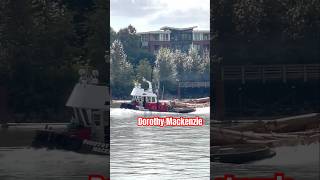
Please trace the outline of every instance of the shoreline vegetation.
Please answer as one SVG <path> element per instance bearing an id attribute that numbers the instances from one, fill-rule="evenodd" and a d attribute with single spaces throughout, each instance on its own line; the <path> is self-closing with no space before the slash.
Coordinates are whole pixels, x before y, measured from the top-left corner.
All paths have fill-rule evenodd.
<path id="1" fill-rule="evenodd" d="M 4 124 L 7 122 L 52 122 L 70 121 L 71 115 L 65 107 L 67 99 L 78 79 L 78 70 L 84 67 L 88 67 L 97 68 L 100 73 L 99 80 L 104 83 L 107 78 L 107 69 L 105 53 L 108 48 L 107 36 L 109 32 L 106 27 L 107 17 L 107 1 L 103 0 L 71 1 L 54 0 L 50 1 L 28 0 L 9 0 L 0 2 L 0 104 L 0 124 Z"/>
<path id="2" fill-rule="evenodd" d="M 178 82 L 189 81 L 210 81 L 210 56 L 209 51 L 202 51 L 198 50 L 192 46 L 186 51 L 178 50 L 180 49 L 174 50 L 170 48 L 161 47 L 157 52 L 153 53 L 150 52 L 141 46 L 141 37 L 138 35 L 137 30 L 134 26 L 130 25 L 127 28 L 123 28 L 116 32 L 110 26 L 110 79 L 111 95 L 113 99 L 124 99 L 128 98 L 135 82 L 142 82 L 142 77 L 150 81 L 154 84 L 153 87 L 163 94 L 165 98 L 171 98 L 177 96 L 177 88 Z M 193 98 L 196 97 L 204 97 L 209 95 L 209 90 L 202 90 L 206 88 L 193 88 L 182 95 Z M 147 86 L 144 82 L 142 84 L 143 89 Z"/>

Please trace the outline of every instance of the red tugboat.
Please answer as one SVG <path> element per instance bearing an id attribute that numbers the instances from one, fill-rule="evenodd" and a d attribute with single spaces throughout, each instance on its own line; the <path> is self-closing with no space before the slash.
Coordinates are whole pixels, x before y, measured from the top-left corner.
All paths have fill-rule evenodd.
<path id="1" fill-rule="evenodd" d="M 72 117 L 67 129 L 59 130 L 60 131 L 49 129 L 37 130 L 36 134 L 32 143 L 32 146 L 36 148 L 43 148 L 68 150 L 88 154 L 109 155 L 109 106 L 110 102 L 108 98 L 109 96 L 108 87 L 98 82 L 98 70 L 90 70 L 87 68 L 79 70 L 80 77 L 68 99 L 66 106 L 73 110 Z"/>
<path id="2" fill-rule="evenodd" d="M 142 88 L 140 83 L 135 83 L 135 87 L 133 89 L 131 93 L 132 99 L 130 103 L 121 103 L 120 108 L 130 109 L 146 111 L 166 112 L 187 113 L 194 112 L 196 108 L 186 107 L 178 107 L 172 102 L 159 102 L 157 95 L 153 92 L 152 83 L 144 78 L 143 77 L 143 81 L 148 83 L 148 89 L 146 90 Z"/>

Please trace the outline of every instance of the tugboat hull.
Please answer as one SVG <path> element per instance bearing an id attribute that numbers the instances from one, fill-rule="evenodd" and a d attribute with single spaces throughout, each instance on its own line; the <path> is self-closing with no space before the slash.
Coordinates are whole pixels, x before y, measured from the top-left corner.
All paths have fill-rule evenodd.
<path id="1" fill-rule="evenodd" d="M 158 112 L 167 112 L 184 113 L 190 113 L 195 111 L 195 108 L 185 107 L 181 107 L 177 108 L 169 108 L 153 109 L 144 109 L 146 110 Z M 139 110 L 140 109 L 136 106 L 132 104 L 128 103 L 122 103 L 120 106 L 120 108 L 127 109 Z M 162 104 L 161 106 L 163 106 Z"/>
<path id="2" fill-rule="evenodd" d="M 32 147 L 37 148 L 59 149 L 77 152 L 80 153 L 88 154 L 105 155 L 109 155 L 109 145 L 104 143 L 88 140 L 75 137 L 69 135 L 65 133 L 61 133 L 53 131 L 45 130 L 38 130 L 32 143 Z"/>
<path id="3" fill-rule="evenodd" d="M 120 108 L 127 109 L 131 109 L 138 110 L 138 108 L 136 106 L 129 103 L 121 103 Z"/>

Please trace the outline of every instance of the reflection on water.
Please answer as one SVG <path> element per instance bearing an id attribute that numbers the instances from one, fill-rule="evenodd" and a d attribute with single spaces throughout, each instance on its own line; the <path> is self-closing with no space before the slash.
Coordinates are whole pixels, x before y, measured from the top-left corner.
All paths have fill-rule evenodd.
<path id="1" fill-rule="evenodd" d="M 58 179 L 69 180 L 73 180 L 88 179 L 88 174 L 99 173 L 105 173 L 107 168 L 106 163 L 106 158 L 102 157 L 103 156 L 86 155 L 70 152 L 54 150 L 50 150 L 50 151 L 43 149 L 36 150 L 31 148 L 14 149 L 10 148 L 0 148 L 0 179 L 3 180 L 33 180 L 37 179 L 42 180 L 54 180 Z"/>
<path id="2" fill-rule="evenodd" d="M 209 145 L 209 123 L 206 121 L 206 126 L 200 127 L 138 127 L 136 124 L 136 118 L 139 116 L 166 116 L 170 115 L 177 116 L 191 116 L 190 114 L 178 114 L 135 111 L 131 110 L 115 108 L 111 110 L 111 152 L 110 156 L 111 180 L 174 180 L 183 179 L 202 180 L 209 179 L 210 174 Z M 209 108 L 202 108 L 193 113 L 192 116 L 199 115 L 207 120 L 209 116 Z"/>
<path id="3" fill-rule="evenodd" d="M 106 174 L 108 167 L 106 156 L 88 155 L 65 151 L 57 150 L 35 149 L 27 147 L 31 143 L 33 134 L 35 128 L 16 128 L 12 127 L 7 130 L 0 130 L 0 180 L 74 180 L 88 179 L 88 174 Z"/>

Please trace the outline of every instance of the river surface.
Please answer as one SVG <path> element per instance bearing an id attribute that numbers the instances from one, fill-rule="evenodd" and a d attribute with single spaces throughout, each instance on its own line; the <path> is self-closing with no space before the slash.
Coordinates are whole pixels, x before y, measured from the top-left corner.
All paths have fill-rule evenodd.
<path id="1" fill-rule="evenodd" d="M 211 168 L 213 177 L 221 176 L 227 173 L 236 175 L 238 177 L 273 177 L 273 174 L 277 172 L 281 172 L 288 176 L 292 177 L 296 180 L 320 180 L 320 167 L 319 163 L 320 159 L 319 154 L 319 143 L 312 143 L 314 144 L 309 144 L 293 146 L 288 146 L 275 148 L 274 150 L 277 154 L 273 157 L 269 159 L 262 160 L 250 163 L 238 165 L 233 164 L 217 163 L 212 163 Z"/>
<path id="2" fill-rule="evenodd" d="M 202 108 L 193 113 L 189 114 L 147 112 L 124 109 L 111 108 L 111 128 L 110 171 L 112 180 L 185 180 L 189 179 L 196 180 L 208 180 L 210 176 L 210 169 L 209 142 L 210 135 L 209 128 L 209 122 L 207 121 L 205 126 L 197 127 L 137 127 L 137 117 L 163 116 L 190 117 L 199 116 L 208 121 L 209 118 L 209 108 Z"/>
<path id="3" fill-rule="evenodd" d="M 182 179 L 203 180 L 208 180 L 210 176 L 210 166 L 212 178 L 229 174 L 233 174 L 239 177 L 272 177 L 275 172 L 282 172 L 289 176 L 293 177 L 297 180 L 320 180 L 319 170 L 319 143 L 280 147 L 272 149 L 278 154 L 271 158 L 267 159 L 240 165 L 221 163 L 212 163 L 209 165 L 209 122 L 203 127 L 137 127 L 136 121 L 137 117 L 142 116 L 148 117 L 153 116 L 168 116 L 168 113 L 154 113 L 113 108 L 111 112 L 111 180 L 178 180 Z M 198 109 L 195 114 L 208 119 L 209 109 Z M 187 116 L 180 114 L 169 114 L 175 116 Z"/>
<path id="4" fill-rule="evenodd" d="M 182 114 L 155 113 L 127 110 L 116 109 L 111 109 L 111 157 L 110 168 L 112 180 L 178 180 L 182 179 L 203 180 L 209 180 L 210 166 L 213 178 L 228 173 L 234 174 L 237 176 L 257 176 L 270 177 L 276 172 L 283 172 L 287 175 L 295 178 L 295 180 L 320 180 L 319 169 L 320 171 L 319 143 L 307 144 L 288 147 L 279 147 L 274 149 L 278 154 L 272 158 L 246 164 L 239 165 L 219 163 L 210 163 L 209 158 L 209 123 L 202 127 L 137 127 L 135 119 L 139 116 L 166 116 L 170 115 L 179 116 L 187 116 Z M 35 130 L 44 128 L 44 125 L 31 125 L 33 126 L 11 127 L 7 130 L 0 129 L 0 180 L 76 180 L 87 179 L 88 174 L 105 174 L 109 166 L 106 156 L 88 155 L 59 150 L 34 149 L 29 147 Z M 200 116 L 208 120 L 209 109 L 199 109 L 190 116 Z M 65 127 L 61 125 L 52 127 L 60 129 Z"/>
<path id="5" fill-rule="evenodd" d="M 11 127 L 7 130 L 0 129 L 0 180 L 83 180 L 87 180 L 89 174 L 106 174 L 108 167 L 107 156 L 88 155 L 67 151 L 58 150 L 36 149 L 30 147 L 34 133 L 36 129 L 43 129 L 45 125 L 31 125 L 33 126 Z M 60 125 L 52 127 L 56 129 L 66 128 Z"/>

